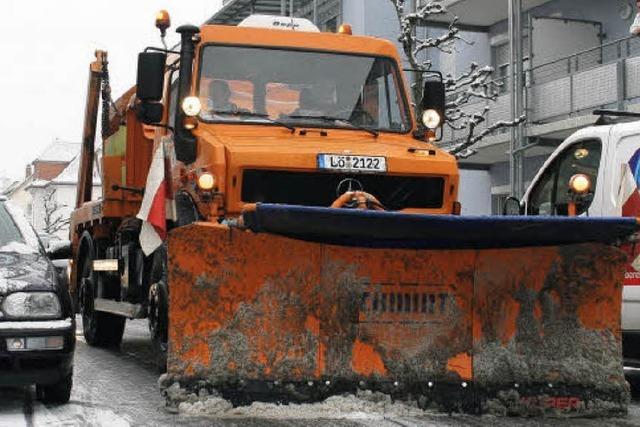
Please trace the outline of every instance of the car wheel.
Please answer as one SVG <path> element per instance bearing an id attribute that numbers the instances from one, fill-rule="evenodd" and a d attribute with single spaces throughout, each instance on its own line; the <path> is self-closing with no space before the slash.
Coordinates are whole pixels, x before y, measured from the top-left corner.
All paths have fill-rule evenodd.
<path id="1" fill-rule="evenodd" d="M 69 402 L 73 383 L 73 376 L 72 373 L 53 385 L 36 385 L 36 391 L 37 395 L 40 400 L 45 403 L 58 404 L 63 404 Z"/>
<path id="2" fill-rule="evenodd" d="M 124 317 L 102 312 L 98 312 L 94 310 L 94 299 L 96 295 L 96 283 L 100 280 L 105 280 L 93 271 L 93 255 L 89 253 L 85 255 L 83 264 L 80 291 L 80 311 L 82 315 L 83 325 L 83 335 L 88 344 L 92 346 L 105 347 L 114 347 L 119 346 L 122 340 L 126 320 Z"/>

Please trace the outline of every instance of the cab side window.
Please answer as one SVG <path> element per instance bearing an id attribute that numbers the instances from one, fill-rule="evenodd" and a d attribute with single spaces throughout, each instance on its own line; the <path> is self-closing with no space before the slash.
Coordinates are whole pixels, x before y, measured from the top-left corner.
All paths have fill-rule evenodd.
<path id="1" fill-rule="evenodd" d="M 569 191 L 569 181 L 575 174 L 586 174 L 592 182 L 591 192 L 576 200 L 576 214 L 580 215 L 586 212 L 591 205 L 597 184 L 597 178 L 602 152 L 602 143 L 598 140 L 587 140 L 571 145 L 553 161 L 532 190 L 528 205 L 528 215 L 555 216 L 568 216 L 568 207 L 572 197 Z"/>

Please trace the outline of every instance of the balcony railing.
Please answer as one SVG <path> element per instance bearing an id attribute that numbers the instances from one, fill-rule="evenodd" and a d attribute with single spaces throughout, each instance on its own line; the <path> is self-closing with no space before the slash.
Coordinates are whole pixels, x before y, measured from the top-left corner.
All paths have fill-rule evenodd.
<path id="1" fill-rule="evenodd" d="M 572 117 L 588 114 L 595 108 L 623 108 L 627 105 L 640 102 L 640 38 L 626 38 L 615 41 L 531 68 L 524 73 L 525 85 L 524 95 L 526 112 L 528 117 L 528 126 L 549 123 Z M 478 128 L 479 132 L 487 125 L 497 121 L 510 119 L 510 94 L 508 91 L 499 96 L 496 102 L 488 102 L 484 101 L 464 106 L 463 111 L 469 113 L 482 111 L 485 105 L 490 105 L 491 109 L 484 124 Z M 453 131 L 449 129 L 445 131 L 445 141 L 454 141 L 466 137 L 466 131 Z M 502 82 L 508 88 L 508 79 Z"/>

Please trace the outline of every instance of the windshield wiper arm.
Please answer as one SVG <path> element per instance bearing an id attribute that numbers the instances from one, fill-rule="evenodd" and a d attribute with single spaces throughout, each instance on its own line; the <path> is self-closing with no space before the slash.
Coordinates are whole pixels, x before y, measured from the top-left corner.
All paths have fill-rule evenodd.
<path id="1" fill-rule="evenodd" d="M 369 133 L 377 138 L 379 136 L 379 132 L 373 129 L 363 126 L 354 124 L 353 122 L 347 119 L 338 117 L 326 116 L 319 116 L 293 115 L 292 115 L 286 117 L 296 119 L 314 119 L 321 120 L 327 122 L 341 122 L 346 123 L 354 129 L 361 130 Z"/>
<path id="2" fill-rule="evenodd" d="M 284 127 L 291 131 L 292 133 L 296 133 L 296 127 L 286 123 L 270 118 L 268 114 L 251 112 L 247 111 L 220 111 L 212 110 L 211 113 L 218 115 L 225 115 L 241 117 L 253 117 L 263 119 L 268 122 L 274 124 Z"/>

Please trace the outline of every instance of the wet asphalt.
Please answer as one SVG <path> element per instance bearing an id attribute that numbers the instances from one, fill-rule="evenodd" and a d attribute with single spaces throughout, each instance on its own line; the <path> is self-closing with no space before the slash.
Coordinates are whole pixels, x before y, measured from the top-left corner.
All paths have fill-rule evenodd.
<path id="1" fill-rule="evenodd" d="M 158 376 L 152 361 L 152 350 L 145 321 L 133 321 L 128 323 L 121 348 L 117 350 L 108 350 L 89 347 L 85 342 L 78 326 L 78 344 L 75 360 L 74 387 L 70 403 L 61 406 L 45 405 L 36 400 L 34 388 L 0 389 L 0 427 L 43 426 L 232 426 L 244 427 L 263 426 L 383 426 L 403 427 L 424 426 L 571 426 L 640 426 L 640 370 L 629 370 L 627 378 L 635 390 L 628 417 L 617 419 L 523 419 L 433 414 L 427 413 L 418 417 L 399 417 L 391 415 L 375 419 L 299 419 L 288 417 L 271 419 L 261 418 L 198 418 L 175 414 L 166 409 L 157 385 Z"/>

